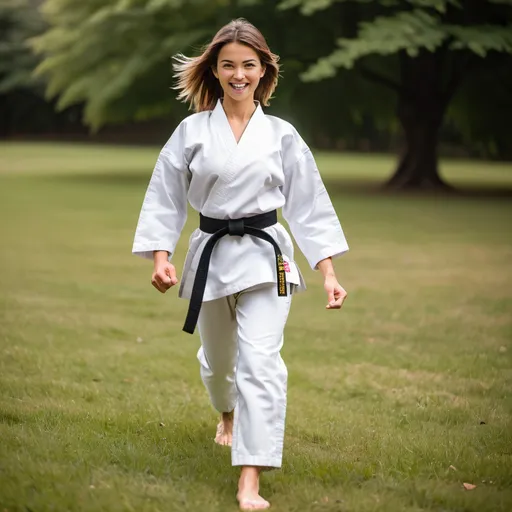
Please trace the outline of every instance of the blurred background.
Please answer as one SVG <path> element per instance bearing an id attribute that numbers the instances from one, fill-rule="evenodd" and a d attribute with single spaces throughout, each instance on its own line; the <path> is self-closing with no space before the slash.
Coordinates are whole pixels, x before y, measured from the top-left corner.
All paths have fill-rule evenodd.
<path id="1" fill-rule="evenodd" d="M 289 371 L 289 401 L 283 471 L 266 473 L 261 492 L 279 512 L 510 512 L 512 508 L 512 229 L 512 0 L 0 0 L 0 511 L 153 512 L 238 511 L 234 497 L 238 474 L 230 465 L 230 453 L 212 442 L 217 420 L 200 379 L 196 355 L 200 340 L 181 332 L 188 302 L 177 299 L 176 288 L 161 296 L 150 284 L 152 264 L 130 254 L 143 196 L 160 149 L 189 110 L 175 99 L 171 63 L 173 54 L 197 55 L 220 27 L 235 17 L 245 17 L 263 31 L 272 50 L 281 56 L 282 76 L 268 112 L 293 122 L 311 148 L 352 250 L 335 263 L 338 277 L 350 295 L 341 312 L 326 312 L 323 282 L 296 249 L 296 257 L 309 289 L 294 297 L 282 352 Z M 172 260 L 181 273 L 189 235 L 197 228 L 197 212 L 191 211 Z"/>
<path id="2" fill-rule="evenodd" d="M 389 168 L 391 187 L 436 188 L 444 186 L 437 169 L 437 155 L 504 160 L 512 159 L 512 35 L 511 24 L 512 3 L 508 0 L 401 0 L 365 1 L 325 0 L 82 0 L 3 0 L 0 6 L 0 93 L 1 137 L 8 140 L 22 139 L 162 144 L 179 121 L 187 114 L 187 107 L 174 100 L 171 56 L 179 52 L 195 56 L 221 26 L 235 17 L 245 17 L 263 32 L 272 50 L 281 56 L 282 73 L 280 83 L 268 112 L 293 122 L 311 146 L 325 150 L 393 153 L 399 156 L 394 175 Z"/>

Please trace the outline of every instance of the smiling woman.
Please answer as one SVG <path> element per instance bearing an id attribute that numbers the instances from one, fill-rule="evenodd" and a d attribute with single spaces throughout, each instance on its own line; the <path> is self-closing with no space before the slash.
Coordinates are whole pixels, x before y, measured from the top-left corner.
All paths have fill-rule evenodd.
<path id="1" fill-rule="evenodd" d="M 244 98 L 244 93 L 254 95 L 261 79 L 265 75 L 265 70 L 261 63 L 257 54 L 253 49 L 242 44 L 236 43 L 229 43 L 223 47 L 219 53 L 218 60 L 218 66 L 212 70 L 219 81 L 223 90 L 227 92 L 231 99 L 237 101 Z"/>
<path id="2" fill-rule="evenodd" d="M 200 56 L 191 58 L 180 54 L 175 57 L 175 67 L 178 83 L 176 88 L 180 91 L 178 99 L 189 102 L 192 108 L 197 112 L 213 109 L 225 90 L 226 82 L 219 79 L 219 71 L 225 79 L 233 78 L 234 84 L 242 84 L 248 71 L 252 79 L 252 89 L 253 99 L 265 106 L 269 106 L 269 100 L 277 86 L 279 69 L 279 57 L 271 52 L 262 34 L 252 24 L 240 19 L 232 22 L 221 29 L 216 35 Z"/>
<path id="3" fill-rule="evenodd" d="M 242 102 L 247 103 L 248 99 L 251 103 L 245 115 L 239 116 L 232 116 L 229 120 L 234 136 L 238 143 L 248 123 L 250 117 L 254 111 L 254 98 L 261 81 L 265 74 L 265 69 L 254 49 L 234 41 L 222 47 L 218 56 L 218 64 L 211 69 L 219 82 L 224 93 L 223 105 L 225 110 L 230 110 L 230 103 L 233 110 L 238 110 Z"/>
<path id="4" fill-rule="evenodd" d="M 232 465 L 242 466 L 237 495 L 241 510 L 265 509 L 271 505 L 258 494 L 260 469 L 281 468 L 284 436 L 287 390 L 287 369 L 280 355 L 292 292 L 306 288 L 294 258 L 294 247 L 288 232 L 277 220 L 276 210 L 280 207 L 298 244 L 312 268 L 321 270 L 330 311 L 340 309 L 347 294 L 336 279 L 331 259 L 344 253 L 348 248 L 343 232 L 310 150 L 292 125 L 278 118 L 265 115 L 263 111 L 277 84 L 279 58 L 270 51 L 261 33 L 246 20 L 235 20 L 221 29 L 199 57 L 178 56 L 176 66 L 179 98 L 190 103 L 196 112 L 182 121 L 161 152 L 145 197 L 135 236 L 133 253 L 154 260 L 153 286 L 163 294 L 178 282 L 175 268 L 170 261 L 186 219 L 187 201 L 200 215 L 200 226 L 191 236 L 178 296 L 191 299 L 183 331 L 193 333 L 197 323 L 201 340 L 198 356 L 202 378 L 214 407 L 222 414 L 215 440 L 219 444 L 232 446 Z"/>

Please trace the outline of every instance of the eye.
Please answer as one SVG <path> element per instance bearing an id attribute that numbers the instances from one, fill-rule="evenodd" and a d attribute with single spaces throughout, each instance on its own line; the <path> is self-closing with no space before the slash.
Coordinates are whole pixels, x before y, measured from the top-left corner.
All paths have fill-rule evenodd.
<path id="1" fill-rule="evenodd" d="M 246 67 L 253 67 L 256 65 L 253 63 L 250 63 L 246 64 Z"/>

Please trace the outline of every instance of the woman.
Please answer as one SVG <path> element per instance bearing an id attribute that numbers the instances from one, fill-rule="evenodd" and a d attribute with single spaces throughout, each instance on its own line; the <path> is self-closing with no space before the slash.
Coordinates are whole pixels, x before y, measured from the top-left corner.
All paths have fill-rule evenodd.
<path id="1" fill-rule="evenodd" d="M 285 228 L 277 222 L 276 209 L 280 207 L 298 244 L 311 266 L 322 273 L 328 300 L 327 309 L 339 309 L 347 295 L 334 274 L 332 259 L 349 250 L 344 235 L 309 148 L 289 123 L 263 113 L 261 106 L 267 106 L 278 80 L 278 57 L 272 54 L 260 32 L 244 19 L 238 19 L 223 27 L 199 57 L 189 58 L 179 55 L 175 67 L 180 99 L 189 102 L 196 112 L 182 121 L 161 152 L 148 187 L 137 227 L 133 249 L 134 253 L 154 260 L 153 286 L 162 293 L 178 283 L 175 267 L 170 262 L 186 218 L 188 201 L 200 215 L 200 227 L 191 236 L 179 296 L 191 300 L 184 330 L 192 333 L 197 320 L 201 343 L 198 355 L 202 379 L 209 393 L 213 405 L 221 414 L 215 442 L 232 446 L 232 464 L 241 468 L 237 497 L 242 510 L 266 509 L 271 505 L 259 495 L 260 470 L 281 467 L 286 406 L 287 371 L 279 352 L 283 343 L 283 333 L 293 292 L 305 286 L 293 257 L 293 244 Z"/>

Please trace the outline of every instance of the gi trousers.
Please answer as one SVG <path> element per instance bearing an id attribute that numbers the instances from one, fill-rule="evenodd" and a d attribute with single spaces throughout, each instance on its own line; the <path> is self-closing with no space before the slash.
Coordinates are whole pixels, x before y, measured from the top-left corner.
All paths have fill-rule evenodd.
<path id="1" fill-rule="evenodd" d="M 200 364 L 201 377 L 208 392 L 213 406 L 220 412 L 231 412 L 234 408 L 234 419 L 232 452 L 232 466 L 246 465 L 274 468 L 281 467 L 285 424 L 287 384 L 287 370 L 280 354 L 283 343 L 283 333 L 291 303 L 291 289 L 286 297 L 278 297 L 275 283 L 265 283 L 232 295 L 203 303 L 198 321 L 198 328 L 202 345 L 197 354 Z"/>

